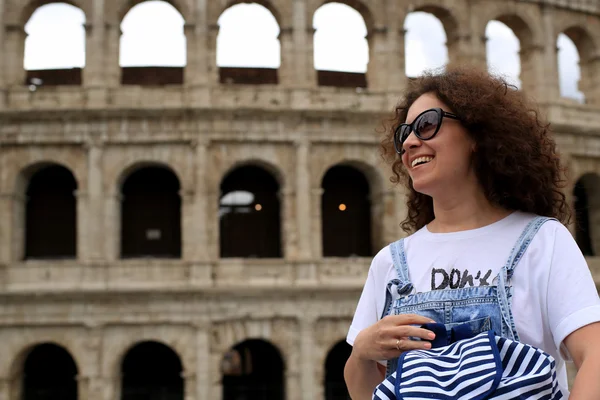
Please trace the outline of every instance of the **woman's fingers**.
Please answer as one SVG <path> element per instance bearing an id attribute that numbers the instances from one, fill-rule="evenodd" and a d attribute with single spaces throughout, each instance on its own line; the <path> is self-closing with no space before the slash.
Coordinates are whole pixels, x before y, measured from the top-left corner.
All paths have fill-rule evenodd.
<path id="1" fill-rule="evenodd" d="M 391 348 L 402 353 L 408 351 L 412 350 L 416 350 L 431 349 L 431 343 L 427 341 L 412 340 L 408 338 L 404 337 L 405 338 L 398 338 L 393 340 L 390 347 Z"/>
<path id="2" fill-rule="evenodd" d="M 411 325 L 415 324 L 420 325 L 430 323 L 435 323 L 435 321 L 430 318 L 414 314 L 402 314 L 400 315 L 394 315 L 386 316 L 385 319 L 387 319 L 391 322 L 396 325 Z"/>

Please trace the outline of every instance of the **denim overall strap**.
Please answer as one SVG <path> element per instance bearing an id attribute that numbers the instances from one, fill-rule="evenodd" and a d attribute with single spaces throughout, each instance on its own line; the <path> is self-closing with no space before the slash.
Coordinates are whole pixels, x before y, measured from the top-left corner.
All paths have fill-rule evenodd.
<path id="1" fill-rule="evenodd" d="M 392 294 L 395 285 L 397 294 L 402 297 L 410 294 L 413 290 L 413 285 L 410 281 L 407 262 L 406 261 L 406 255 L 404 249 L 404 239 L 401 239 L 389 245 L 392 260 L 398 278 L 390 280 L 387 285 L 385 304 L 381 318 L 382 318 L 390 314 L 393 301 Z"/>
<path id="2" fill-rule="evenodd" d="M 553 218 L 537 216 L 529 222 L 521 234 L 511 251 L 506 263 L 498 275 L 498 300 L 504 322 L 507 329 L 510 329 L 510 332 L 502 332 L 503 336 L 519 341 L 519 337 L 516 328 L 511 310 L 513 293 L 512 290 L 511 278 L 518 263 L 542 225 Z"/>

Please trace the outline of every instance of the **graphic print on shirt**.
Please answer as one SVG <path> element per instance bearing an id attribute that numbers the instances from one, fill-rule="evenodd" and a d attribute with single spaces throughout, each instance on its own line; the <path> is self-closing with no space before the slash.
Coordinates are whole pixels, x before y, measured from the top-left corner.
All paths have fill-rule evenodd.
<path id="1" fill-rule="evenodd" d="M 478 286 L 490 286 L 492 271 L 490 268 L 487 272 L 479 271 L 471 273 L 468 269 L 462 271 L 453 267 L 450 273 L 443 269 L 432 268 L 431 275 L 431 290 L 455 289 L 460 288 Z"/>

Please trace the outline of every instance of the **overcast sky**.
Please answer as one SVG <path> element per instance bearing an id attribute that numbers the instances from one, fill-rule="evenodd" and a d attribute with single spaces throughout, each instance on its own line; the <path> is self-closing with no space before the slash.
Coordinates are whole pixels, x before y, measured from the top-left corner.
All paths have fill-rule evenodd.
<path id="1" fill-rule="evenodd" d="M 151 0 L 134 7 L 124 18 L 121 27 L 120 66 L 184 66 L 186 62 L 186 48 L 182 16 L 167 2 Z M 54 3 L 38 8 L 25 27 L 28 34 L 26 42 L 24 65 L 26 69 L 38 69 L 83 67 L 85 63 L 85 36 L 83 28 L 85 16 L 81 10 L 63 3 Z M 266 8 L 255 4 L 239 4 L 225 11 L 219 19 L 220 31 L 217 40 L 217 62 L 219 66 L 280 67 L 279 27 L 275 19 Z M 366 39 L 366 27 L 360 14 L 350 7 L 335 3 L 328 3 L 315 12 L 313 24 L 316 29 L 314 47 L 315 68 L 322 70 L 365 72 L 368 64 L 368 45 Z M 417 76 L 426 69 L 442 67 L 447 61 L 446 36 L 440 21 L 432 15 L 420 12 L 411 14 L 406 21 L 406 75 Z M 519 41 L 510 29 L 501 23 L 492 20 L 486 29 L 488 64 L 493 71 L 504 75 L 519 86 Z M 563 34 L 558 37 L 560 86 L 563 96 L 581 99 L 582 95 L 576 89 L 579 78 L 578 57 L 576 46 Z"/>

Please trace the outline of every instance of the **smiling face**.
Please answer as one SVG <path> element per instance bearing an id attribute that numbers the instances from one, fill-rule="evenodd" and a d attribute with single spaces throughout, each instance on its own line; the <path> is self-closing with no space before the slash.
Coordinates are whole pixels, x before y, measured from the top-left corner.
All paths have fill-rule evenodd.
<path id="1" fill-rule="evenodd" d="M 463 190 L 465 185 L 477 185 L 477 179 L 472 164 L 472 158 L 475 147 L 474 141 L 460 122 L 446 117 L 442 121 L 439 131 L 431 140 L 423 141 L 411 133 L 403 144 L 404 153 L 402 157 L 402 161 L 412 180 L 414 189 L 418 192 L 434 197 L 454 191 Z M 426 110 L 437 107 L 449 112 L 452 111 L 432 93 L 426 93 L 419 97 L 408 110 L 406 123 L 410 124 L 420 114 Z"/>

